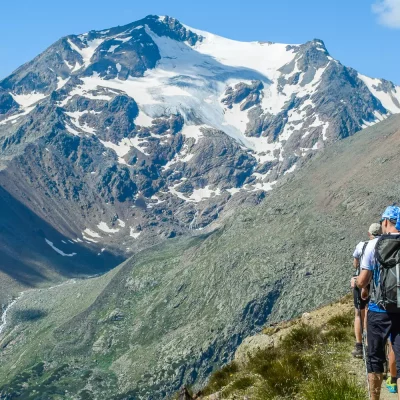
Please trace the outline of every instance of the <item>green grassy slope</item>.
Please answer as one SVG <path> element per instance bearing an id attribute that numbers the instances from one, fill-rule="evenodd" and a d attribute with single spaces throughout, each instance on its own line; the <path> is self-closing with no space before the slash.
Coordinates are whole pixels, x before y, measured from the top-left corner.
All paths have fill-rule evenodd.
<path id="1" fill-rule="evenodd" d="M 353 325 L 354 317 L 352 296 L 348 296 L 340 301 L 307 314 L 307 318 L 303 318 L 280 324 L 274 328 L 266 328 L 263 333 L 252 338 L 257 345 L 239 348 L 234 361 L 214 373 L 198 397 L 203 400 L 214 398 L 230 400 L 244 398 L 251 400 L 281 400 L 285 399 L 300 400 L 367 400 L 367 394 L 363 361 L 352 358 L 351 353 L 354 343 L 354 330 Z M 246 351 L 248 355 L 244 358 L 237 355 Z M 264 346 L 260 345 L 264 340 Z"/>

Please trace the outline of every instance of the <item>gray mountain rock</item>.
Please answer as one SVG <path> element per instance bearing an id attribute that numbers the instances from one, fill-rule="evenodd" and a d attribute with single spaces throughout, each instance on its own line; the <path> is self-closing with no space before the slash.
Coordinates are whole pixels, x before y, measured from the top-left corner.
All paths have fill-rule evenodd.
<path id="1" fill-rule="evenodd" d="M 400 89 L 390 82 L 366 77 L 341 64 L 330 55 L 322 41 L 317 39 L 301 45 L 283 45 L 275 43 L 239 43 L 186 27 L 172 17 L 149 16 L 125 26 L 64 37 L 0 82 L 0 185 L 12 202 L 5 202 L 6 212 L 15 203 L 22 214 L 14 220 L 24 220 L 27 210 L 42 228 L 28 231 L 19 223 L 0 221 L 0 250 L 23 268 L 9 279 L 5 298 L 21 289 L 21 274 L 29 268 L 20 259 L 20 238 L 39 244 L 40 255 L 29 271 L 37 276 L 34 286 L 66 277 L 65 264 L 79 265 L 83 275 L 96 270 L 95 265 L 103 272 L 106 256 L 110 267 L 141 249 L 193 231 L 210 229 L 222 217 L 238 207 L 258 204 L 285 175 L 298 169 L 320 150 L 400 110 Z"/>
<path id="2" fill-rule="evenodd" d="M 69 282 L 54 289 L 45 289 L 26 292 L 7 313 L 7 324 L 0 338 L 0 397 L 7 398 L 12 395 L 49 398 L 68 389 L 68 396 L 98 399 L 168 399 L 184 385 L 192 385 L 199 390 L 213 371 L 232 359 L 240 344 L 249 345 L 253 341 L 247 338 L 262 329 L 265 324 L 292 318 L 339 298 L 349 290 L 348 284 L 352 273 L 351 256 L 355 246 L 365 235 L 371 221 L 378 220 L 384 208 L 400 196 L 400 179 L 396 171 L 400 152 L 400 117 L 392 116 L 387 120 L 334 144 L 303 165 L 296 174 L 286 176 L 259 206 L 246 208 L 222 217 L 212 231 L 198 232 L 190 237 L 176 238 L 140 252 L 111 271 L 96 278 Z M 266 339 L 255 344 L 261 347 L 272 345 Z"/>

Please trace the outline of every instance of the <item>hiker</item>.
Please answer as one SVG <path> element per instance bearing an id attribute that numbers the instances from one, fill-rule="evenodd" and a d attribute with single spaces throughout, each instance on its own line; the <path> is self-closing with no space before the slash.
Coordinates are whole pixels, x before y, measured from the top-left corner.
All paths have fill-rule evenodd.
<path id="1" fill-rule="evenodd" d="M 395 206 L 388 206 L 381 217 L 381 223 L 383 235 L 379 238 L 373 239 L 367 244 L 361 264 L 360 276 L 351 278 L 351 287 L 366 288 L 371 282 L 371 299 L 368 306 L 367 329 L 368 350 L 367 365 L 369 385 L 371 400 L 379 400 L 386 358 L 385 351 L 385 344 L 390 334 L 395 355 L 397 374 L 397 384 L 399 384 L 400 370 L 400 305 L 397 300 L 400 296 L 397 296 L 397 271 L 400 275 L 400 269 L 396 262 L 400 247 L 400 208 Z M 397 397 L 400 400 L 400 392 Z"/>
<path id="2" fill-rule="evenodd" d="M 363 358 L 362 337 L 362 333 L 365 328 L 365 315 L 366 309 L 369 299 L 368 288 L 361 289 L 357 288 L 353 288 L 353 293 L 355 312 L 354 328 L 356 341 L 354 350 L 352 352 L 353 357 L 359 358 Z M 353 265 L 356 271 L 354 276 L 358 276 L 360 273 L 360 263 L 365 251 L 368 241 L 358 243 L 353 254 Z M 374 223 L 369 226 L 368 233 L 369 240 L 372 240 L 376 237 L 381 235 L 381 227 L 379 223 Z"/>

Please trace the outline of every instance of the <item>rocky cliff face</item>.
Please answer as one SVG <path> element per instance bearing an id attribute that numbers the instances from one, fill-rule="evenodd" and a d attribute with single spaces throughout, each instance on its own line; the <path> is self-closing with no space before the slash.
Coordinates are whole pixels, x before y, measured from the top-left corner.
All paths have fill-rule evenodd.
<path id="1" fill-rule="evenodd" d="M 32 273 L 50 277 L 50 264 L 64 272 L 64 264 L 82 265 L 81 272 L 103 270 L 105 265 L 113 266 L 139 249 L 185 233 L 193 229 L 204 229 L 226 211 L 243 204 L 256 205 L 282 176 L 298 167 L 318 150 L 333 142 L 400 111 L 400 89 L 390 82 L 365 77 L 331 57 L 320 39 L 300 45 L 236 42 L 184 26 L 174 18 L 150 16 L 129 25 L 62 38 L 37 57 L 0 82 L 0 183 L 6 196 L 22 207 L 37 218 L 40 229 L 27 230 L 10 220 L 0 228 L 0 250 L 13 263 L 21 263 L 19 242 L 22 237 L 40 246 L 27 246 L 25 259 L 38 257 L 35 248 L 43 255 Z"/>
<path id="2" fill-rule="evenodd" d="M 260 331 L 265 324 L 288 319 L 333 300 L 348 292 L 349 279 L 352 273 L 351 256 L 355 246 L 365 235 L 371 222 L 378 220 L 384 208 L 400 197 L 400 178 L 397 172 L 400 152 L 400 117 L 392 117 L 351 137 L 332 145 L 305 165 L 295 174 L 286 176 L 260 205 L 220 219 L 220 226 L 207 233 L 195 231 L 196 235 L 184 238 L 175 238 L 139 253 L 108 273 L 96 278 L 68 282 L 61 287 L 26 292 L 7 313 L 7 322 L 0 335 L 0 398 L 13 395 L 46 399 L 67 391 L 70 398 L 115 399 L 163 399 L 177 391 L 182 384 L 201 386 L 213 370 L 232 359 L 235 351 L 246 337 Z"/>

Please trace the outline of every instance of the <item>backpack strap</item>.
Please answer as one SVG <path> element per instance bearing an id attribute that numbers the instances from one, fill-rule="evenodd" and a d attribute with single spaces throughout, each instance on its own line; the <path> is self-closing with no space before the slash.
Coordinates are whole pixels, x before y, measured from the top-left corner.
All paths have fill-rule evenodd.
<path id="1" fill-rule="evenodd" d="M 363 257 L 367 246 L 369 242 L 370 241 L 365 241 L 367 242 L 364 242 L 360 257 L 360 264 L 361 266 L 361 261 Z"/>
<path id="2" fill-rule="evenodd" d="M 363 255 L 364 257 L 365 250 L 368 244 L 368 241 L 367 241 L 363 243 L 363 245 L 359 260 L 359 263 L 356 273 L 357 276 L 360 275 L 361 271 L 361 266 Z"/>
<path id="3" fill-rule="evenodd" d="M 397 308 L 400 308 L 400 265 L 398 262 L 396 265 L 396 269 L 397 287 Z"/>

